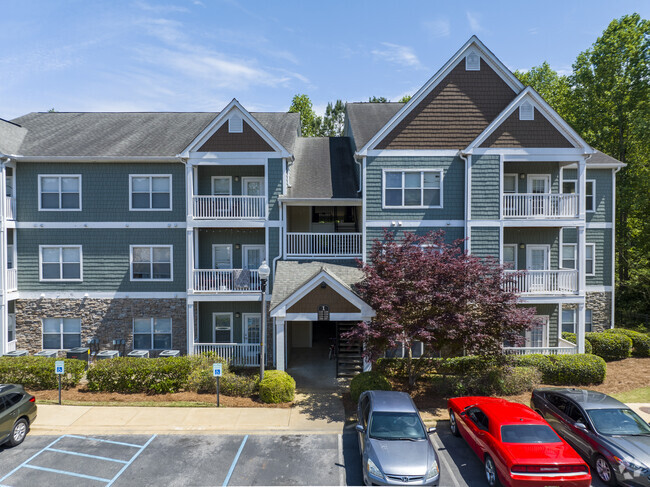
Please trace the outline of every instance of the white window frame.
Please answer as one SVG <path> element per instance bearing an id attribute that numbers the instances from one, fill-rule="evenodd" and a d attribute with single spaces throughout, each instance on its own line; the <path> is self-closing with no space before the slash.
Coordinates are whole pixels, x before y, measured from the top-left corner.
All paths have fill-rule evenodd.
<path id="1" fill-rule="evenodd" d="M 226 268 L 229 269 L 233 269 L 233 245 L 231 244 L 213 244 L 212 247 L 212 269 L 217 269 L 216 266 L 215 251 L 217 247 L 228 247 L 230 250 L 230 262 L 229 267 Z"/>
<path id="2" fill-rule="evenodd" d="M 14 245 L 12 244 L 7 244 L 7 253 L 6 257 L 7 265 L 7 269 L 15 269 L 16 267 L 16 260 L 14 250 Z"/>
<path id="3" fill-rule="evenodd" d="M 233 114 L 228 120 L 228 133 L 243 133 L 243 126 L 244 122 L 242 117 L 238 114 Z M 233 124 L 233 120 L 235 120 L 237 124 Z"/>
<path id="4" fill-rule="evenodd" d="M 242 183 L 241 192 L 243 196 L 248 196 L 246 183 L 252 181 L 259 181 L 261 190 L 262 190 L 262 194 L 258 195 L 252 195 L 255 196 L 266 196 L 266 190 L 264 181 L 265 179 L 264 177 L 256 176 L 249 176 L 241 178 Z"/>
<path id="5" fill-rule="evenodd" d="M 550 317 L 547 315 L 537 315 L 533 318 L 543 321 L 542 348 L 548 347 L 549 339 Z M 532 343 L 530 346 L 528 343 L 528 333 L 530 330 L 526 332 L 525 339 L 526 340 L 524 346 L 527 347 L 532 347 Z"/>
<path id="6" fill-rule="evenodd" d="M 39 245 L 39 282 L 83 282 L 83 254 L 82 245 Z M 54 248 L 59 249 L 60 261 L 59 259 L 60 273 L 61 278 L 57 279 L 48 279 L 43 277 L 43 249 L 47 248 Z M 79 249 L 79 253 L 80 277 L 77 279 L 64 279 L 62 266 L 63 264 L 63 248 L 74 248 Z"/>
<path id="7" fill-rule="evenodd" d="M 592 208 L 591 210 L 587 209 L 587 198 L 589 197 L 587 193 L 587 188 L 586 190 L 587 185 L 585 185 L 585 211 L 588 213 L 595 213 L 596 209 L 596 180 L 591 179 L 587 179 L 586 182 L 587 184 L 590 183 L 592 184 L 592 196 L 591 194 L 592 202 Z"/>
<path id="8" fill-rule="evenodd" d="M 173 345 L 173 317 L 134 317 L 132 320 L 132 328 L 133 342 L 134 350 L 164 350 L 164 348 L 155 348 L 154 336 L 156 333 L 154 333 L 154 319 L 166 319 L 170 320 L 171 326 L 169 333 L 164 333 L 164 335 L 170 335 L 170 345 Z M 150 324 L 150 331 L 149 335 L 151 348 L 135 348 L 135 335 L 147 335 L 144 333 L 135 333 L 135 319 L 142 320 L 149 320 Z M 163 333 L 159 333 L 157 335 L 163 335 Z"/>
<path id="9" fill-rule="evenodd" d="M 518 189 L 518 174 L 516 173 L 504 173 L 503 176 L 503 193 L 506 194 L 516 194 L 519 192 Z M 505 189 L 505 178 L 507 177 L 513 177 L 515 181 L 515 183 L 514 188 L 515 188 L 514 192 L 507 192 Z"/>
<path id="10" fill-rule="evenodd" d="M 524 101 L 519 107 L 519 120 L 522 121 L 534 121 L 535 108 L 533 104 L 528 101 Z M 526 114 L 523 109 L 525 107 L 530 107 L 530 115 Z"/>
<path id="11" fill-rule="evenodd" d="M 571 312 L 572 314 L 572 331 L 569 332 L 572 333 L 576 334 L 577 324 L 577 310 L 573 309 L 563 309 L 560 318 L 560 339 L 563 332 L 564 322 L 563 316 L 565 312 Z"/>
<path id="12" fill-rule="evenodd" d="M 63 328 L 63 319 L 78 319 L 80 324 L 79 333 L 80 340 L 80 344 L 83 344 L 83 341 L 81 337 L 82 333 L 82 322 L 81 318 L 59 317 L 45 317 L 41 319 L 41 342 L 43 350 L 68 350 L 63 347 L 63 340 L 64 334 L 71 335 L 78 335 L 75 333 L 64 333 Z M 59 319 L 59 333 L 60 339 L 59 343 L 60 347 L 55 349 L 49 348 L 44 348 L 44 326 L 43 319 Z"/>
<path id="13" fill-rule="evenodd" d="M 232 176 L 212 176 L 210 182 L 211 185 L 210 190 L 210 194 L 213 196 L 232 196 Z M 214 193 L 214 180 L 216 179 L 227 179 L 229 182 L 229 193 L 226 195 L 218 195 Z"/>
<path id="14" fill-rule="evenodd" d="M 532 260 L 531 255 L 532 251 L 538 249 L 544 249 L 546 254 L 546 268 L 542 270 L 551 270 L 551 260 L 550 256 L 551 252 L 551 246 L 547 244 L 526 244 L 526 270 L 539 270 L 537 269 L 530 269 L 529 267 Z"/>
<path id="15" fill-rule="evenodd" d="M 559 190 L 563 193 L 561 194 L 576 194 L 578 193 L 577 189 L 578 185 L 578 181 L 575 179 L 563 179 L 562 182 L 562 186 Z M 574 193 L 564 193 L 563 188 L 564 183 L 573 183 L 574 187 Z"/>
<path id="16" fill-rule="evenodd" d="M 501 246 L 505 249 L 506 247 L 510 247 L 514 248 L 514 266 L 512 270 L 518 270 L 518 244 L 504 244 Z M 501 264 L 504 265 L 506 262 L 502 260 Z"/>
<path id="17" fill-rule="evenodd" d="M 261 250 L 262 261 L 268 261 L 266 254 L 266 248 L 265 244 L 248 244 L 241 246 L 242 256 L 242 269 L 248 269 L 248 255 L 247 251 L 251 249 L 256 249 Z M 249 269 L 252 270 L 256 270 L 260 267 Z"/>
<path id="18" fill-rule="evenodd" d="M 469 51 L 465 57 L 465 70 L 468 71 L 480 71 L 481 65 L 481 57 L 476 51 L 472 50 L 470 51 Z M 469 59 L 470 56 L 476 56 L 477 58 L 477 64 L 475 68 L 471 63 Z"/>
<path id="19" fill-rule="evenodd" d="M 8 313 L 7 316 L 7 343 L 12 343 L 16 341 L 16 314 L 14 313 Z M 11 341 L 9 338 L 10 333 L 13 329 L 13 338 Z"/>
<path id="20" fill-rule="evenodd" d="M 533 194 L 533 180 L 538 179 L 545 179 L 547 191 L 544 193 L 535 193 L 538 194 L 551 194 L 551 185 L 552 179 L 550 174 L 527 174 L 527 194 Z"/>
<path id="21" fill-rule="evenodd" d="M 593 331 L 593 310 L 591 309 L 586 308 L 585 311 L 585 331 L 588 332 Z M 587 324 L 589 324 L 589 329 L 587 329 Z"/>
<path id="22" fill-rule="evenodd" d="M 173 281 L 173 271 L 174 263 L 173 265 L 174 258 L 173 249 L 173 245 L 147 244 L 134 244 L 129 246 L 130 274 L 130 282 L 169 282 Z M 133 247 L 150 247 L 150 255 L 152 260 L 150 261 L 152 278 L 148 279 L 133 279 Z M 153 247 L 164 248 L 170 248 L 170 278 L 165 279 L 157 278 L 153 278 Z"/>
<path id="23" fill-rule="evenodd" d="M 596 257 L 596 244 L 594 243 L 586 243 L 585 246 L 585 254 L 584 259 L 585 271 L 585 275 L 591 277 L 596 275 L 595 271 Z M 592 250 L 592 273 L 587 273 L 587 253 L 586 248 L 591 246 Z"/>
<path id="24" fill-rule="evenodd" d="M 444 208 L 444 196 L 443 192 L 444 182 L 444 170 L 441 168 L 427 168 L 423 169 L 411 168 L 382 168 L 382 209 L 417 209 Z M 421 205 L 404 205 L 404 192 L 406 188 L 404 186 L 404 173 L 408 173 L 410 172 L 417 173 L 432 172 L 430 173 L 438 172 L 440 175 L 440 205 L 427 206 Z M 402 194 L 402 205 L 398 205 L 394 206 L 386 204 L 386 172 L 399 172 L 403 173 L 402 178 L 402 184 L 401 188 Z M 421 193 L 424 189 L 423 184 L 423 176 L 421 176 Z M 428 188 L 432 190 L 436 188 Z M 422 200 L 422 192 L 421 194 L 421 202 Z M 388 188 L 391 189 L 398 189 L 396 188 Z"/>
<path id="25" fill-rule="evenodd" d="M 82 211 L 82 174 L 38 174 L 38 211 Z M 79 182 L 79 208 L 61 208 L 61 178 L 78 178 Z M 55 178 L 59 178 L 59 208 L 42 208 L 42 187 L 41 182 L 42 178 L 49 178 L 47 177 Z"/>
<path id="26" fill-rule="evenodd" d="M 173 197 L 173 185 L 172 174 L 129 174 L 129 211 L 172 211 L 173 207 L 172 199 Z M 154 191 L 153 190 L 152 177 L 165 177 L 169 179 L 169 208 L 153 208 L 153 203 L 152 199 Z M 150 208 L 133 208 L 133 178 L 149 178 L 150 182 L 149 200 Z"/>
<path id="27" fill-rule="evenodd" d="M 242 313 L 242 327 L 241 331 L 242 337 L 242 342 L 240 343 L 247 344 L 258 344 L 261 342 L 251 342 L 247 341 L 248 339 L 246 335 L 247 329 L 246 330 L 247 325 L 246 321 L 248 317 L 258 317 L 260 320 L 260 334 L 262 333 L 261 324 L 261 313 Z M 262 338 L 260 335 L 260 339 Z"/>
<path id="28" fill-rule="evenodd" d="M 562 243 L 560 246 L 560 269 L 566 269 L 575 270 L 577 267 L 577 244 L 571 243 Z M 574 248 L 574 266 L 572 267 L 564 267 L 563 263 L 564 259 L 564 247 L 566 246 L 570 246 Z"/>
<path id="29" fill-rule="evenodd" d="M 230 336 L 229 343 L 234 343 L 234 338 L 233 333 L 234 329 L 233 314 L 232 312 L 212 312 L 212 343 L 219 343 L 216 340 L 216 320 L 217 316 L 228 316 L 230 324 Z"/>

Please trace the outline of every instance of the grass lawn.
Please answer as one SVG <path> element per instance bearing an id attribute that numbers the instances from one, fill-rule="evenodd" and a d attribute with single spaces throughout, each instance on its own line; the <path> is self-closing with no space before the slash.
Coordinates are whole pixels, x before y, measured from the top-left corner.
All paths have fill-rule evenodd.
<path id="1" fill-rule="evenodd" d="M 650 387 L 642 387 L 612 395 L 617 399 L 625 403 L 650 403 Z"/>

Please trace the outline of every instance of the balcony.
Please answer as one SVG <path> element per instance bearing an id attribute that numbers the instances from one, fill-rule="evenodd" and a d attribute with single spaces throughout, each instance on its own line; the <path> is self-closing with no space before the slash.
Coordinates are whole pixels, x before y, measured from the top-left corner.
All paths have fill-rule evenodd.
<path id="1" fill-rule="evenodd" d="M 577 353 L 577 347 L 573 345 L 574 346 L 545 347 L 504 347 L 503 349 L 505 354 L 512 355 L 543 354 L 546 355 L 569 355 Z"/>
<path id="2" fill-rule="evenodd" d="M 6 219 L 11 220 L 15 220 L 16 208 L 16 201 L 14 197 L 6 196 Z"/>
<path id="3" fill-rule="evenodd" d="M 222 343 L 194 343 L 193 354 L 213 353 L 227 361 L 231 365 L 248 367 L 259 366 L 260 350 L 260 344 Z"/>
<path id="4" fill-rule="evenodd" d="M 14 268 L 12 269 L 8 269 L 7 272 L 7 291 L 16 291 L 17 289 L 17 270 L 18 269 Z"/>
<path id="5" fill-rule="evenodd" d="M 193 291 L 196 293 L 234 293 L 261 292 L 261 287 L 258 270 L 236 269 L 194 269 L 193 274 Z"/>
<path id="6" fill-rule="evenodd" d="M 193 218 L 206 220 L 210 219 L 215 220 L 264 220 L 267 216 L 267 201 L 265 196 L 200 196 L 193 196 Z"/>
<path id="7" fill-rule="evenodd" d="M 361 258 L 362 254 L 362 233 L 286 233 L 286 258 Z"/>
<path id="8" fill-rule="evenodd" d="M 535 219 L 558 218 L 578 218 L 578 194 L 527 193 L 523 194 L 511 193 L 502 195 L 503 218 Z"/>
<path id="9" fill-rule="evenodd" d="M 531 294 L 576 294 L 578 291 L 578 270 L 545 270 L 511 271 L 505 271 L 506 275 L 515 273 L 514 280 L 506 285 L 506 291 L 515 291 L 522 295 Z"/>

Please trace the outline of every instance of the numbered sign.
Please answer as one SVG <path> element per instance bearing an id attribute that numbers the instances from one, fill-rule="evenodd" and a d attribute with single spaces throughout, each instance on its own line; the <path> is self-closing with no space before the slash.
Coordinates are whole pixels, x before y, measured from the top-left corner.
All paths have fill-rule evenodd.
<path id="1" fill-rule="evenodd" d="M 55 364 L 55 374 L 60 375 L 64 374 L 64 361 L 56 361 Z"/>
<path id="2" fill-rule="evenodd" d="M 220 363 L 214 363 L 213 366 L 213 376 L 216 377 L 221 377 L 222 375 L 222 364 Z"/>

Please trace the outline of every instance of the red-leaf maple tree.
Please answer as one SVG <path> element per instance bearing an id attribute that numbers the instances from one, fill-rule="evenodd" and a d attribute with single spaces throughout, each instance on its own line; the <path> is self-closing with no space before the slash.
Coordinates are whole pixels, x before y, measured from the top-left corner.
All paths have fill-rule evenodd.
<path id="1" fill-rule="evenodd" d="M 525 331 L 535 324 L 535 308 L 517 307 L 517 295 L 508 289 L 514 289 L 514 277 L 504 273 L 504 269 L 496 260 L 468 255 L 463 249 L 463 239 L 446 244 L 443 231 L 420 236 L 407 232 L 398 240 L 393 233 L 386 231 L 383 240 L 376 240 L 362 269 L 366 278 L 356 286 L 363 300 L 375 310 L 376 315 L 370 322 L 361 322 L 349 333 L 349 337 L 365 343 L 364 357 L 372 362 L 389 350 L 404 346 L 409 385 L 413 385 L 426 370 L 422 365 L 429 362 L 412 358 L 412 346 L 418 342 L 423 342 L 424 358 L 442 354 L 446 356 L 459 354 L 500 355 L 504 342 L 521 343 Z"/>

